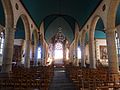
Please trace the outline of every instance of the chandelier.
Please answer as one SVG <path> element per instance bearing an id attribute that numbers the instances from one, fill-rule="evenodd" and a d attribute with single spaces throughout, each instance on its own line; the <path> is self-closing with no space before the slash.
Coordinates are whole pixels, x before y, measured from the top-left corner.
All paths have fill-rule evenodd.
<path id="1" fill-rule="evenodd" d="M 64 42 L 65 38 L 64 34 L 62 32 L 62 27 L 58 27 L 59 32 L 58 30 L 58 32 L 55 36 L 55 42 Z"/>

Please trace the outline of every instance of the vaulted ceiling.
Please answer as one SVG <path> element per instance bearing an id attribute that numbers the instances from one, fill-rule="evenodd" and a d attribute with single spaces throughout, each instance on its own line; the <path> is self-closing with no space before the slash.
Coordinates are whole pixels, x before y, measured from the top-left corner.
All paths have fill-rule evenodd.
<path id="1" fill-rule="evenodd" d="M 45 34 L 45 38 L 47 41 L 57 32 L 59 27 L 62 27 L 62 31 L 67 38 L 71 40 L 69 41 L 72 42 L 74 38 L 75 26 L 76 21 L 79 25 L 81 29 L 82 28 L 86 22 L 93 13 L 98 6 L 102 1 L 103 0 L 51 0 L 20 0 L 23 5 L 31 17 L 38 28 L 39 28 L 41 23 L 44 21 Z M 97 30 L 95 34 L 96 38 L 105 38 L 104 30 L 103 32 L 104 26 L 102 20 L 99 20 L 97 24 L 96 30 Z M 5 25 L 5 17 L 2 5 L 0 0 L 0 25 L 1 23 L 4 27 Z M 117 11 L 116 20 L 116 25 L 120 24 L 120 4 L 119 7 Z M 20 31 L 17 33 L 16 34 L 16 38 L 23 38 L 24 40 L 24 32 Z M 23 29 L 24 25 L 23 25 L 21 20 L 19 20 L 17 27 L 19 29 Z"/>
<path id="2" fill-rule="evenodd" d="M 75 26 L 75 22 L 77 22 L 79 24 L 80 28 L 85 24 L 88 19 L 92 14 L 101 2 L 102 0 L 70 0 L 51 0 L 53 1 L 47 0 L 35 0 L 37 1 L 30 0 L 32 1 L 26 0 L 21 0 L 21 1 L 31 16 L 32 18 L 35 22 L 38 27 L 39 27 L 43 20 L 45 22 L 45 26 L 44 24 L 45 30 L 45 38 L 47 41 L 48 42 L 50 38 L 51 38 L 58 32 L 58 28 L 61 27 L 62 27 L 62 31 L 66 37 L 71 42 L 72 42 L 74 38 Z"/>
<path id="3" fill-rule="evenodd" d="M 103 0 L 68 0 L 70 1 L 66 0 L 51 0 L 53 1 L 49 0 L 21 0 L 21 1 L 24 5 L 37 25 L 38 26 L 40 26 L 40 24 L 44 18 L 45 20 L 45 18 L 50 15 L 57 14 L 67 15 L 72 17 L 76 19 L 79 22 L 80 26 L 84 25 L 84 24 L 89 17 L 94 11 L 100 3 Z"/>

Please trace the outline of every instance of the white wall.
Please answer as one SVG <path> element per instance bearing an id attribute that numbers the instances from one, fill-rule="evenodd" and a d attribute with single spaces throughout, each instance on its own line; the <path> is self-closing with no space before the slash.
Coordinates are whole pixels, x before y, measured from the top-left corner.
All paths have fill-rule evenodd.
<path id="1" fill-rule="evenodd" d="M 14 45 L 22 46 L 24 40 L 22 39 L 14 39 Z"/>
<path id="2" fill-rule="evenodd" d="M 106 41 L 106 39 L 97 39 L 96 38 L 95 43 L 96 57 L 97 61 L 98 59 L 103 63 L 101 64 L 107 65 L 108 61 L 108 59 L 101 59 L 100 54 L 100 46 L 107 46 Z M 85 51 L 86 59 L 88 59 L 88 64 L 89 62 L 89 45 L 87 44 L 85 48 Z"/>
<path id="3" fill-rule="evenodd" d="M 100 53 L 101 55 L 100 50 L 100 46 L 107 46 L 106 41 L 106 39 L 96 39 L 95 41 L 96 43 L 96 47 L 95 45 L 96 49 L 96 59 L 98 60 L 99 59 L 102 63 L 103 64 L 107 64 L 108 63 L 108 59 L 102 59 Z"/>

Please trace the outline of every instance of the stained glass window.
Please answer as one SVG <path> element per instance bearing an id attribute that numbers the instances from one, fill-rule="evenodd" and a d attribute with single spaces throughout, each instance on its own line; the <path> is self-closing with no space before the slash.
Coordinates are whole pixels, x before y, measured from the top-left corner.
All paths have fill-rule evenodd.
<path id="1" fill-rule="evenodd" d="M 81 59 L 81 50 L 79 46 L 77 49 L 77 58 L 80 59 Z"/>
<path id="2" fill-rule="evenodd" d="M 4 40 L 4 34 L 5 33 L 1 32 L 0 41 L 0 54 L 3 54 L 3 50 Z"/>
<path id="3" fill-rule="evenodd" d="M 57 43 L 56 42 L 55 47 L 54 56 L 55 54 L 54 58 L 57 59 L 63 59 L 63 47 L 62 43 Z"/>
<path id="4" fill-rule="evenodd" d="M 41 59 L 41 47 L 38 47 L 38 51 L 37 56 L 38 59 Z"/>
<path id="5" fill-rule="evenodd" d="M 118 34 L 116 31 L 115 35 L 116 33 L 116 39 L 115 40 L 116 42 L 117 54 L 120 55 L 120 44 Z"/>

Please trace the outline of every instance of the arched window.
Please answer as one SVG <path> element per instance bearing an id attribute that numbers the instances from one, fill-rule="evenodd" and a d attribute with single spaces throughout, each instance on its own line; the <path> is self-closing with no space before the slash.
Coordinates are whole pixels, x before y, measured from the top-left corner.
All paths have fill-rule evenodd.
<path id="1" fill-rule="evenodd" d="M 0 54 L 3 54 L 3 50 L 4 40 L 4 34 L 5 33 L 1 32 L 0 39 Z"/>
<path id="2" fill-rule="evenodd" d="M 81 50 L 79 46 L 77 49 L 77 58 L 80 59 L 81 59 Z"/>
<path id="3" fill-rule="evenodd" d="M 41 50 L 42 52 L 41 47 L 38 47 L 37 58 L 37 59 L 41 59 L 42 55 L 41 57 Z"/>
<path id="4" fill-rule="evenodd" d="M 115 37 L 117 51 L 118 56 L 120 56 L 120 44 L 118 34 L 119 33 L 115 32 L 116 38 Z"/>
<path id="5" fill-rule="evenodd" d="M 63 47 L 62 43 L 56 43 L 55 46 L 54 55 L 54 59 L 63 59 Z"/>

